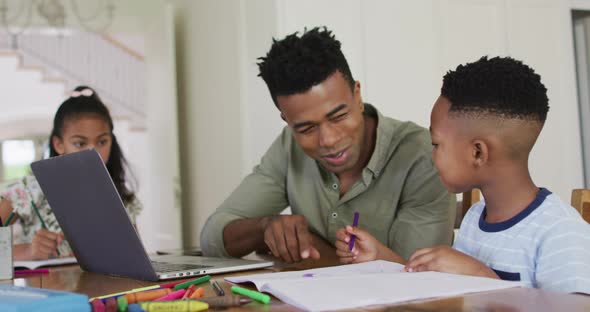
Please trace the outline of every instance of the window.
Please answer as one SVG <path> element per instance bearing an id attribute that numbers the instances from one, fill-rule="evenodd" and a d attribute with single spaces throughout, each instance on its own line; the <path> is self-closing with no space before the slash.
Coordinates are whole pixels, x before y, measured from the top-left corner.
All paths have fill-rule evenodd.
<path id="1" fill-rule="evenodd" d="M 42 141 L 34 139 L 11 139 L 2 141 L 0 147 L 2 164 L 0 167 L 0 179 L 3 181 L 10 181 L 24 176 L 30 174 L 30 163 L 41 158 L 42 154 Z"/>

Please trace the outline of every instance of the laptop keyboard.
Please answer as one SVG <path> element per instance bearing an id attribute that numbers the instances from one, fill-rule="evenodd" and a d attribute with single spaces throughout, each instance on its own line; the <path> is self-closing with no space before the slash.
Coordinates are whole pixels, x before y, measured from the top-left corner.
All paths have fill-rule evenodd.
<path id="1" fill-rule="evenodd" d="M 151 261 L 153 267 L 156 272 L 165 272 L 182 271 L 193 270 L 198 269 L 209 268 L 212 266 L 205 265 L 191 264 L 187 264 L 169 263 L 165 262 Z"/>

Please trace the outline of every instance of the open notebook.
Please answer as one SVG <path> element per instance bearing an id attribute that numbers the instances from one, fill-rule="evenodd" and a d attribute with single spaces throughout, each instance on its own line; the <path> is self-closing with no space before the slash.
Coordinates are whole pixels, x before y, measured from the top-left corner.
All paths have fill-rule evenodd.
<path id="1" fill-rule="evenodd" d="M 76 258 L 74 257 L 64 257 L 60 258 L 56 258 L 43 260 L 19 261 L 13 261 L 13 268 L 17 268 L 36 269 L 42 267 L 56 266 L 77 263 Z"/>
<path id="2" fill-rule="evenodd" d="M 520 282 L 511 282 L 494 279 L 434 272 L 405 273 L 401 264 L 378 260 L 370 262 L 309 270 L 228 277 L 225 280 L 235 283 L 251 282 L 255 284 L 258 290 L 272 294 L 284 302 L 305 310 L 316 311 L 344 309 L 381 304 L 389 304 L 412 300 L 457 295 L 468 293 L 494 290 L 521 286 Z"/>

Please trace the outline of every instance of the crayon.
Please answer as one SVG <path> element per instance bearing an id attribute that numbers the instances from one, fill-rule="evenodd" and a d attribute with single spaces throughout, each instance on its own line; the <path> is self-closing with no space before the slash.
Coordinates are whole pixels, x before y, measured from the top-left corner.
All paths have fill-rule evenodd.
<path id="1" fill-rule="evenodd" d="M 253 299 L 265 304 L 267 304 L 270 302 L 270 298 L 271 297 L 266 294 L 261 293 L 257 291 L 251 290 L 237 286 L 232 286 L 231 289 L 232 292 L 241 295 L 246 296 Z"/>
<path id="2" fill-rule="evenodd" d="M 184 300 L 189 299 L 192 294 L 195 290 L 196 285 L 190 285 L 181 299 Z"/>
<path id="3" fill-rule="evenodd" d="M 156 299 L 153 301 L 169 301 L 179 299 L 185 294 L 186 290 L 187 289 L 179 289 L 181 290 L 174 291 L 162 297 Z"/>
<path id="4" fill-rule="evenodd" d="M 353 222 L 352 227 L 356 227 L 358 226 L 359 214 L 358 212 L 354 212 Z M 356 236 L 353 234 L 350 239 L 349 244 L 349 251 L 353 251 L 352 250 L 354 247 L 355 240 Z"/>
<path id="5" fill-rule="evenodd" d="M 194 280 L 189 281 L 179 284 L 175 285 L 173 288 L 174 290 L 185 289 L 194 284 L 195 285 L 203 283 L 209 281 L 211 277 L 210 275 L 206 275 L 204 276 L 203 276 Z"/>
<path id="6" fill-rule="evenodd" d="M 157 285 L 153 285 L 151 286 L 143 287 L 117 293 L 109 294 L 97 297 L 91 298 L 90 301 L 94 300 L 95 299 L 105 299 L 109 297 L 117 297 L 119 296 L 137 292 L 140 292 L 153 289 L 157 289 L 161 286 Z M 129 302 L 129 297 L 128 300 Z"/>
<path id="7" fill-rule="evenodd" d="M 168 288 L 164 288 L 166 289 L 160 289 L 138 292 L 125 294 L 125 298 L 126 297 L 129 304 L 144 301 L 151 301 L 169 294 L 173 291 L 172 290 Z"/>
<path id="8" fill-rule="evenodd" d="M 222 309 L 224 308 L 235 307 L 252 302 L 252 299 L 238 296 L 234 295 L 229 295 L 231 296 L 216 297 L 198 298 L 197 301 L 206 303 L 210 306 L 208 307 L 214 309 L 218 308 Z"/>
<path id="9" fill-rule="evenodd" d="M 180 281 L 176 282 L 173 282 L 159 285 L 160 288 L 173 288 L 174 286 L 185 282 L 186 281 Z"/>
<path id="10" fill-rule="evenodd" d="M 127 312 L 145 312 L 145 310 L 141 308 L 139 304 L 135 304 L 135 303 L 133 304 L 129 304 L 127 308 Z"/>
<path id="11" fill-rule="evenodd" d="M 200 287 L 196 289 L 190 297 L 190 299 L 201 298 L 203 296 L 204 290 L 202 287 Z"/>
<path id="12" fill-rule="evenodd" d="M 107 298 L 105 305 L 105 312 L 117 312 L 117 303 L 114 297 L 109 297 L 111 298 Z"/>
<path id="13" fill-rule="evenodd" d="M 128 304 L 127 300 L 125 296 L 121 296 L 117 298 L 117 302 L 118 310 L 120 312 L 126 312 L 127 310 Z"/>
<path id="14" fill-rule="evenodd" d="M 148 312 L 167 312 L 171 311 L 180 312 L 195 312 L 205 310 L 209 308 L 208 304 L 202 302 L 196 301 L 188 301 L 176 300 L 178 301 L 154 302 L 144 302 L 140 303 L 141 308 Z"/>
<path id="15" fill-rule="evenodd" d="M 101 299 L 95 299 L 91 301 L 92 311 L 95 312 L 105 312 L 105 306 Z"/>

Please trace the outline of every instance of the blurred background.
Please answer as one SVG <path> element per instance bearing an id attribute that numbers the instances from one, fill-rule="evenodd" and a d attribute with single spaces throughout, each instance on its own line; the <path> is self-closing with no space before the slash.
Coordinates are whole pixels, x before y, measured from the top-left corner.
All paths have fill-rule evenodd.
<path id="1" fill-rule="evenodd" d="M 200 231 L 208 216 L 249 172 L 284 126 L 263 82 L 257 75 L 256 59 L 266 53 L 275 38 L 316 26 L 328 26 L 341 42 L 355 79 L 360 81 L 363 100 L 373 104 L 384 114 L 400 120 L 411 120 L 427 128 L 431 106 L 439 94 L 443 74 L 461 64 L 477 60 L 480 56 L 512 56 L 533 67 L 549 90 L 550 110 L 547 122 L 531 157 L 530 163 L 534 180 L 569 201 L 572 189 L 587 187 L 590 174 L 590 86 L 589 82 L 590 0 L 246 0 L 0 0 L 0 180 L 6 182 L 28 173 L 30 162 L 45 156 L 53 114 L 75 85 L 85 84 L 95 88 L 110 109 L 115 121 L 115 132 L 125 152 L 137 182 L 138 196 L 145 206 L 137 226 L 148 251 L 198 245 Z"/>

